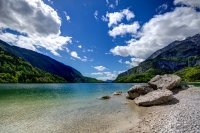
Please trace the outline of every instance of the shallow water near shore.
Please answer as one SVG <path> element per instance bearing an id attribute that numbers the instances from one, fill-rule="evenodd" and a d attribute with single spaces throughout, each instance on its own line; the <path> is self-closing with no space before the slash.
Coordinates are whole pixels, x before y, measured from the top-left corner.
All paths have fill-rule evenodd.
<path id="1" fill-rule="evenodd" d="M 15 133 L 32 132 L 30 133 L 41 132 L 75 133 L 102 132 L 119 132 L 124 129 L 129 127 L 133 124 L 138 121 L 138 115 L 136 106 L 125 98 L 125 93 L 128 89 L 134 85 L 134 83 L 126 84 L 106 84 L 0 84 L 0 131 L 8 133 L 8 132 Z M 106 100 L 101 100 L 98 98 L 104 95 L 110 95 L 112 99 Z M 123 92 L 123 96 L 113 96 L 112 93 L 119 90 Z M 130 102 L 129 104 L 122 104 L 125 102 Z"/>

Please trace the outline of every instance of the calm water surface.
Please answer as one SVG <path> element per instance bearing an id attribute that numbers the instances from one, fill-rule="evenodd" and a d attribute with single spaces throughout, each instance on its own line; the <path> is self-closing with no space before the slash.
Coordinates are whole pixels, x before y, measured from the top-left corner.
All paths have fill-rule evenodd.
<path id="1" fill-rule="evenodd" d="M 134 83 L 129 84 L 0 84 L 0 133 L 28 133 L 26 132 L 34 133 L 47 133 L 51 132 L 64 133 L 86 133 L 90 132 L 92 133 L 97 132 L 101 133 L 108 132 L 120 132 L 120 130 L 127 128 L 132 124 L 138 120 L 137 111 L 137 107 L 130 101 L 125 99 L 125 93 L 128 89 L 134 85 Z M 104 95 L 110 95 L 112 99 L 106 100 L 99 100 L 98 98 Z M 123 92 L 123 96 L 113 96 L 112 93 L 119 90 Z M 130 102 L 130 104 L 121 104 L 124 102 Z"/>

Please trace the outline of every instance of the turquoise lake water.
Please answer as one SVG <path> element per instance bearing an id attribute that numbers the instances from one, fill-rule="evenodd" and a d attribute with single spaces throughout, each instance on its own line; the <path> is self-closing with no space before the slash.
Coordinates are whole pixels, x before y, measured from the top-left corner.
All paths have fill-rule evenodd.
<path id="1" fill-rule="evenodd" d="M 111 84 L 106 84 L 0 84 L 0 133 L 44 133 L 54 132 L 59 133 L 93 133 L 97 132 L 101 133 L 108 132 L 120 132 L 120 130 L 127 128 L 132 124 L 138 120 L 137 107 L 130 101 L 125 98 L 125 94 L 129 88 L 136 84 L 132 83 L 128 84 Z M 112 99 L 106 100 L 101 100 L 98 98 L 105 95 L 110 95 Z M 124 92 L 122 96 L 115 96 L 111 95 L 116 91 L 120 91 Z M 125 102 L 131 102 L 128 104 L 122 104 Z"/>

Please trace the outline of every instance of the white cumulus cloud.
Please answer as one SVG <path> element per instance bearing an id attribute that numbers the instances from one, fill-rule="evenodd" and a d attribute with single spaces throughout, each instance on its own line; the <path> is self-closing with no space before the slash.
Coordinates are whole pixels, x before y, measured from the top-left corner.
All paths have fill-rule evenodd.
<path id="1" fill-rule="evenodd" d="M 110 3 L 108 2 L 110 1 L 106 0 L 107 5 Z"/>
<path id="2" fill-rule="evenodd" d="M 99 71 L 103 71 L 106 70 L 106 67 L 102 66 L 94 66 L 93 68 Z"/>
<path id="3" fill-rule="evenodd" d="M 159 14 L 166 10 L 168 8 L 168 4 L 166 3 L 163 4 L 156 9 L 157 12 L 159 12 Z"/>
<path id="4" fill-rule="evenodd" d="M 109 7 L 110 8 L 114 9 L 116 7 L 112 4 L 110 4 Z"/>
<path id="5" fill-rule="evenodd" d="M 135 17 L 134 13 L 132 12 L 128 9 L 124 9 L 122 12 L 126 17 L 126 18 L 128 21 Z"/>
<path id="6" fill-rule="evenodd" d="M 174 4 L 182 4 L 187 5 L 193 7 L 200 8 L 200 0 L 174 0 Z"/>
<path id="7" fill-rule="evenodd" d="M 107 72 L 103 72 L 101 76 L 100 74 L 100 77 L 97 77 L 97 79 L 105 81 L 108 80 L 112 80 L 116 79 L 117 75 L 115 73 Z"/>
<path id="8" fill-rule="evenodd" d="M 121 63 L 123 63 L 121 58 L 118 62 Z"/>
<path id="9" fill-rule="evenodd" d="M 117 7 L 118 4 L 118 0 L 115 1 Z"/>
<path id="10" fill-rule="evenodd" d="M 91 73 L 91 75 L 103 75 L 105 73 L 101 72 L 93 72 L 95 73 Z"/>
<path id="11" fill-rule="evenodd" d="M 53 4 L 53 1 L 49 0 L 47 1 L 52 4 Z"/>
<path id="12" fill-rule="evenodd" d="M 127 70 L 122 70 L 124 71 L 118 71 L 118 74 L 120 74 L 126 71 Z"/>
<path id="13" fill-rule="evenodd" d="M 194 8 L 188 7 L 176 7 L 175 9 L 170 12 L 168 12 L 164 14 L 156 15 L 142 26 L 140 31 L 139 31 L 137 35 L 138 39 L 132 38 L 131 40 L 127 41 L 127 45 L 125 46 L 117 46 L 109 51 L 115 55 L 126 56 L 131 56 L 140 58 L 145 59 L 149 56 L 155 51 L 164 47 L 170 43 L 176 40 L 182 40 L 189 36 L 192 36 L 200 32 L 200 12 L 196 11 Z"/>
<path id="14" fill-rule="evenodd" d="M 65 16 L 67 21 L 70 21 L 70 16 L 66 14 L 68 13 L 64 11 Z"/>
<path id="15" fill-rule="evenodd" d="M 85 55 L 83 59 L 82 58 L 78 56 L 77 52 L 73 51 L 69 54 L 72 56 L 72 57 L 80 60 L 84 62 L 88 61 L 87 60 L 87 57 Z"/>
<path id="16" fill-rule="evenodd" d="M 126 72 L 124 71 L 116 71 L 112 72 L 106 71 L 108 72 L 97 72 L 91 73 L 91 75 L 96 76 L 98 76 L 96 78 L 100 80 L 106 81 L 107 80 L 112 80 L 116 79 L 117 75 L 123 72 Z"/>
<path id="17" fill-rule="evenodd" d="M 137 22 L 132 23 L 134 24 L 126 24 L 128 25 L 121 23 L 123 24 L 119 24 L 119 25 L 115 27 L 111 30 L 108 32 L 110 36 L 115 37 L 119 35 L 121 36 L 127 34 L 127 33 L 132 34 L 136 34 L 138 29 L 140 28 L 139 23 Z"/>
<path id="18" fill-rule="evenodd" d="M 108 27 L 110 27 L 114 25 L 116 25 L 120 22 L 121 22 L 124 17 L 126 17 L 126 18 L 128 21 L 133 18 L 135 17 L 134 13 L 132 12 L 128 9 L 125 9 L 119 12 L 109 13 L 107 11 L 106 16 L 107 17 L 102 16 L 102 20 L 105 21 L 110 21 L 108 23 Z"/>
<path id="19" fill-rule="evenodd" d="M 95 19 L 98 20 L 98 11 L 95 11 L 94 14 Z"/>
<path id="20" fill-rule="evenodd" d="M 73 57 L 79 59 L 81 59 L 75 51 L 73 51 L 69 54 Z"/>
<path id="21" fill-rule="evenodd" d="M 60 33 L 61 20 L 56 11 L 48 5 L 47 5 L 41 0 L 17 0 L 19 1 L 11 0 L 0 0 L 0 30 L 2 30 L 5 32 L 0 32 L 0 39 L 17 46 L 37 51 L 37 47 L 42 47 L 50 51 L 55 55 L 59 56 L 59 55 L 56 50 L 63 50 L 63 48 L 65 48 L 68 43 L 71 43 L 71 37 L 63 36 L 60 35 L 61 31 Z M 19 34 L 16 35 L 10 32 L 7 32 L 6 29 L 11 29 L 9 30 L 17 31 Z"/>
<path id="22" fill-rule="evenodd" d="M 130 68 L 133 67 L 140 65 L 138 64 L 144 61 L 144 59 L 138 58 L 131 58 L 131 62 L 129 61 L 125 61 L 124 63 L 128 65 L 129 65 Z"/>

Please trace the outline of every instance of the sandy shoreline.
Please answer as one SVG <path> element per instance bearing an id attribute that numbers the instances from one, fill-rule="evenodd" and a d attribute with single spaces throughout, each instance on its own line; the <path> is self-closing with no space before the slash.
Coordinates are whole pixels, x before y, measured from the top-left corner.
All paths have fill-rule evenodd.
<path id="1" fill-rule="evenodd" d="M 168 132 L 175 133 L 180 133 L 184 132 L 195 133 L 200 133 L 200 88 L 198 87 L 195 87 L 184 90 L 178 89 L 173 91 L 174 95 L 174 99 L 171 101 L 165 104 L 156 106 L 148 107 L 139 107 L 139 112 L 140 121 L 135 125 L 131 128 L 127 129 L 121 132 L 124 133 L 138 133 L 142 132 L 149 133 L 170 133 Z"/>

